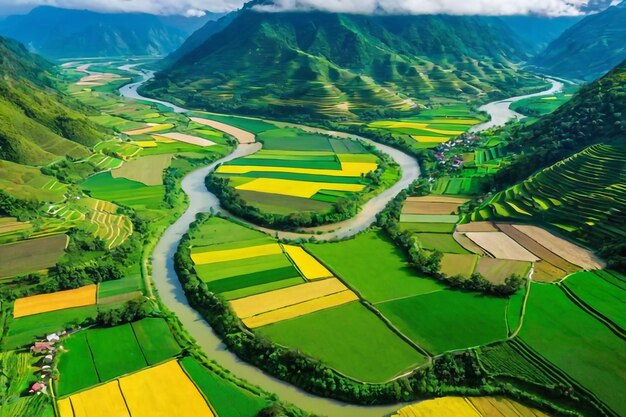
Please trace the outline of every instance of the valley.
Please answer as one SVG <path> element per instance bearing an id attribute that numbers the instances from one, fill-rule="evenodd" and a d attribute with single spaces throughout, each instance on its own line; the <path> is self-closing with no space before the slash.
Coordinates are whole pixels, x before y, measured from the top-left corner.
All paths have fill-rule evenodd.
<path id="1" fill-rule="evenodd" d="M 134 12 L 137 25 L 129 35 L 130 14 L 42 7 L 0 21 L 0 33 L 27 40 L 27 45 L 0 36 L 0 337 L 0 415 L 57 417 L 142 416 L 256 417 L 523 416 L 617 417 L 626 413 L 622 389 L 626 376 L 626 292 L 625 158 L 626 62 L 617 62 L 622 49 L 612 46 L 622 33 L 612 30 L 623 3 L 569 17 L 434 14 L 338 13 L 322 9 L 292 10 L 271 0 L 255 0 L 225 14 L 189 10 L 178 17 Z M 550 66 L 548 59 L 574 40 L 578 46 L 613 52 L 600 64 Z M 602 45 L 579 35 L 605 22 Z M 93 58 L 77 58 L 86 37 L 93 41 Z M 42 22 L 32 33 L 25 33 L 18 22 Z M 58 42 L 71 30 L 76 41 L 71 47 Z M 85 19 L 57 28 L 67 15 Z"/>

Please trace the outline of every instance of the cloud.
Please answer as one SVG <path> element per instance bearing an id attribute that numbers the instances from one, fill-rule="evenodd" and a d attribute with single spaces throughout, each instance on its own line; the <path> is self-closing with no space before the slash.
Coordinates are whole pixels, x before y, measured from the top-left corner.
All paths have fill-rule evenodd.
<path id="1" fill-rule="evenodd" d="M 101 12 L 139 12 L 163 15 L 176 15 L 201 16 L 204 11 L 219 12 L 226 12 L 238 9 L 243 5 L 244 0 L 0 0 L 0 11 L 26 11 L 34 7 L 43 5 L 74 9 L 84 9 Z"/>
<path id="2" fill-rule="evenodd" d="M 585 13 L 593 2 L 597 4 L 597 0 L 274 0 L 274 4 L 255 6 L 256 10 L 270 12 L 293 11 L 306 11 L 315 10 L 331 12 L 366 14 L 441 14 L 464 15 L 522 15 L 573 16 Z"/>

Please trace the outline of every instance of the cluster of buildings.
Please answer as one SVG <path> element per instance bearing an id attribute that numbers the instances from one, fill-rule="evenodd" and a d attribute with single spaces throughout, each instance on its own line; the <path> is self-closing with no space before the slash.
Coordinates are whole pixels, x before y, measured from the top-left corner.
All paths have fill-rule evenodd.
<path id="1" fill-rule="evenodd" d="M 28 393 L 38 395 L 47 394 L 47 387 L 53 371 L 52 364 L 58 349 L 63 347 L 57 344 L 65 333 L 59 335 L 55 333 L 46 336 L 45 340 L 37 341 L 30 348 L 32 355 L 41 356 L 40 376 L 40 380 L 32 384 Z"/>

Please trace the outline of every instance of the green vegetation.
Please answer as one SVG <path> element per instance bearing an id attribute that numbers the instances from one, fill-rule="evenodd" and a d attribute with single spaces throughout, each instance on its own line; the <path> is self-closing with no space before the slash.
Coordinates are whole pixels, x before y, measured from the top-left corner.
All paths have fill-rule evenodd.
<path id="1" fill-rule="evenodd" d="M 513 219 L 525 222 L 540 222 L 580 241 L 598 248 L 606 247 L 606 255 L 615 255 L 616 267 L 620 267 L 619 251 L 626 235 L 626 229 L 618 213 L 626 212 L 625 197 L 624 191 L 620 184 L 626 181 L 626 149 L 618 146 L 602 145 L 594 145 L 575 155 L 537 173 L 528 179 L 497 194 L 488 200 L 472 214 L 472 220 L 491 219 Z"/>
<path id="2" fill-rule="evenodd" d="M 255 394 L 233 384 L 224 379 L 215 373 L 208 370 L 191 357 L 186 357 L 180 362 L 187 374 L 188 374 L 211 404 L 216 412 L 221 417 L 252 417 L 257 416 L 262 409 L 268 405 L 268 401 Z"/>
<path id="3" fill-rule="evenodd" d="M 146 318 L 140 321 L 106 328 L 95 328 L 79 332 L 74 335 L 70 336 L 66 344 L 67 352 L 62 352 L 58 371 L 62 374 L 57 386 L 58 395 L 64 396 L 100 383 L 108 381 L 129 373 L 137 371 L 147 366 L 157 364 L 181 353 L 181 348 L 174 339 L 166 322 L 161 318 Z"/>
<path id="4" fill-rule="evenodd" d="M 507 338 L 507 333 L 505 311 L 507 300 L 505 299 L 456 291 L 445 290 L 430 294 L 426 294 L 377 304 L 376 307 L 403 333 L 416 343 L 432 353 L 436 354 L 451 350 L 464 349 L 485 344 Z"/>
<path id="5" fill-rule="evenodd" d="M 534 76 L 519 71 L 512 63 L 525 59 L 523 48 L 504 23 L 478 17 L 438 16 L 367 16 L 319 13 L 258 14 L 248 8 L 235 15 L 230 24 L 180 59 L 176 64 L 157 74 L 155 80 L 144 88 L 146 93 L 191 106 L 226 113 L 252 114 L 300 120 L 330 118 L 342 120 L 394 118 L 414 115 L 420 103 L 460 102 L 509 96 L 521 90 L 540 88 L 545 84 Z M 344 44 L 348 39 L 352 46 L 348 52 Z"/>
<path id="6" fill-rule="evenodd" d="M 550 96 L 537 97 L 521 100 L 516 102 L 511 105 L 512 110 L 524 115 L 534 118 L 543 116 L 551 113 L 561 106 L 569 101 L 577 91 L 579 87 L 575 85 L 569 85 L 560 92 Z"/>
<path id="7" fill-rule="evenodd" d="M 0 64 L 0 88 L 2 92 L 0 100 L 0 159 L 28 165 L 44 165 L 67 155 L 78 158 L 88 155 L 87 147 L 92 146 L 105 137 L 103 132 L 83 114 L 94 110 L 81 105 L 71 97 L 61 93 L 55 88 L 57 83 L 53 75 L 54 68 L 52 64 L 35 55 L 28 52 L 24 46 L 12 40 L 0 37 L 0 55 L 4 58 Z"/>
<path id="8" fill-rule="evenodd" d="M 626 401 L 619 387 L 626 376 L 626 351 L 623 339 L 619 338 L 605 325 L 576 306 L 556 285 L 533 284 L 520 337 L 542 356 L 565 372 L 594 394 L 620 415 L 626 413 Z"/>
<path id="9" fill-rule="evenodd" d="M 319 244 L 308 244 L 304 247 L 368 301 L 375 303 L 383 302 L 389 300 L 440 291 L 444 286 L 431 279 L 418 276 L 405 260 L 402 251 L 395 247 L 385 236 L 382 232 L 368 232 L 355 238 L 337 243 Z"/>
<path id="10" fill-rule="evenodd" d="M 425 363 L 425 357 L 398 337 L 377 317 L 356 301 L 342 306 L 310 314 L 294 319 L 273 324 L 256 329 L 259 334 L 276 343 L 302 352 L 320 360 L 334 369 L 356 379 L 367 382 L 382 382 Z M 382 362 L 376 358 L 386 358 Z"/>
<path id="11" fill-rule="evenodd" d="M 18 351 L 6 351 L 0 353 L 0 367 L 2 370 L 0 377 L 0 415 L 5 416 L 30 416 L 53 417 L 55 416 L 49 396 L 45 395 L 33 395 L 26 393 L 33 383 L 37 382 L 38 377 L 34 374 L 36 361 L 30 353 Z"/>
<path id="12" fill-rule="evenodd" d="M 99 199 L 106 200 L 138 209 L 161 209 L 165 190 L 163 186 L 147 186 L 141 183 L 123 178 L 113 178 L 110 172 L 106 172 L 92 177 L 81 183 L 81 187 L 93 197 Z"/>

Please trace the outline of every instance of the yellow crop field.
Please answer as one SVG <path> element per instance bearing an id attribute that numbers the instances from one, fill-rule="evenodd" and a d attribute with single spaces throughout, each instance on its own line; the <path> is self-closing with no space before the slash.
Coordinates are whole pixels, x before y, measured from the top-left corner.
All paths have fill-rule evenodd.
<path id="1" fill-rule="evenodd" d="M 410 136 L 416 141 L 418 142 L 435 143 L 442 143 L 446 142 L 451 138 L 449 137 L 435 137 L 433 136 L 415 135 Z"/>
<path id="2" fill-rule="evenodd" d="M 70 397 L 74 417 L 108 417 L 112 416 L 121 417 L 130 417 L 126 404 L 122 395 L 118 381 L 116 380 L 100 386 L 81 392 Z"/>
<path id="3" fill-rule="evenodd" d="M 318 298 L 341 292 L 348 290 L 346 286 L 336 278 L 312 282 L 251 296 L 231 301 L 232 308 L 240 319 L 244 319 L 252 317 L 256 315 L 283 308 Z"/>
<path id="4" fill-rule="evenodd" d="M 301 247 L 289 245 L 283 245 L 283 247 L 291 259 L 295 264 L 305 278 L 309 280 L 314 280 L 331 277 L 334 275 L 318 261 Z"/>
<path id="5" fill-rule="evenodd" d="M 97 285 L 90 285 L 81 288 L 48 294 L 37 295 L 28 297 L 20 298 L 15 301 L 13 316 L 17 318 L 47 312 L 76 307 L 92 305 L 96 304 L 96 299 Z"/>
<path id="6" fill-rule="evenodd" d="M 193 383 L 187 376 L 177 361 L 173 360 L 163 364 L 119 379 L 119 383 L 132 417 L 161 417 L 180 416 L 213 417 L 214 415 L 204 398 Z M 115 415 L 111 413 L 109 417 Z"/>
<path id="7" fill-rule="evenodd" d="M 245 259 L 264 256 L 281 254 L 282 250 L 278 242 L 269 244 L 251 247 L 226 250 L 221 250 L 206 252 L 192 254 L 191 257 L 194 263 L 198 265 L 229 261 Z"/>
<path id="8" fill-rule="evenodd" d="M 504 398 L 492 397 L 473 397 L 469 398 L 457 397 L 446 397 L 425 401 L 405 407 L 396 412 L 392 417 L 499 417 L 505 416 L 510 417 L 548 417 L 548 415 L 538 410 L 527 407 L 513 401 Z"/>
<path id="9" fill-rule="evenodd" d="M 352 291 L 348 290 L 307 301 L 301 303 L 276 310 L 261 314 L 248 318 L 242 320 L 245 325 L 249 328 L 255 328 L 282 321 L 345 304 L 356 301 L 360 298 Z"/>
<path id="10" fill-rule="evenodd" d="M 74 417 L 74 415 L 71 404 L 70 399 L 71 398 L 67 398 L 57 401 L 58 410 L 59 412 L 59 417 Z"/>
<path id="11" fill-rule="evenodd" d="M 158 147 L 158 143 L 155 141 L 137 141 L 132 143 L 143 148 L 154 148 Z"/>
<path id="12" fill-rule="evenodd" d="M 252 191 L 306 198 L 310 198 L 317 193 L 322 190 L 357 192 L 361 191 L 365 185 L 357 184 L 340 184 L 334 183 L 312 182 L 265 178 L 259 178 L 245 184 L 235 187 L 239 190 Z"/>
<path id="13" fill-rule="evenodd" d="M 172 124 L 160 124 L 148 123 L 148 127 L 123 132 L 127 135 L 133 136 L 152 133 L 154 132 L 158 132 L 170 129 L 175 126 Z"/>
<path id="14" fill-rule="evenodd" d="M 443 135 L 457 136 L 465 132 L 462 131 L 456 131 L 440 129 L 432 128 L 427 127 L 432 123 L 406 122 L 395 122 L 374 122 L 368 126 L 376 128 L 399 129 L 405 128 L 422 130 Z M 431 138 L 431 141 L 433 141 L 437 138 Z M 452 122 L 445 122 L 448 123 Z"/>
<path id="15" fill-rule="evenodd" d="M 341 164 L 342 170 L 320 169 L 297 168 L 274 166 L 256 166 L 248 165 L 244 166 L 232 165 L 222 165 L 217 171 L 217 173 L 226 174 L 243 174 L 251 172 L 268 172 L 291 173 L 317 175 L 323 175 L 341 177 L 359 177 L 377 169 L 378 165 L 375 163 L 351 162 L 346 162 Z"/>

